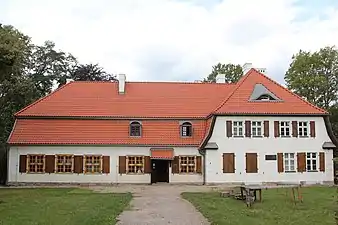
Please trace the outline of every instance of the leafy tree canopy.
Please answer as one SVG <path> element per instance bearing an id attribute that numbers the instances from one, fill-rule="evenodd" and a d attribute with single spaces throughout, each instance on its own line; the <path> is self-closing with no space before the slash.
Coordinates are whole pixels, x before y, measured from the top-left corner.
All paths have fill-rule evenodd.
<path id="1" fill-rule="evenodd" d="M 224 64 L 218 63 L 212 67 L 212 71 L 204 81 L 205 82 L 216 82 L 216 76 L 219 74 L 225 74 L 226 83 L 235 83 L 242 77 L 243 73 L 242 67 L 240 65 L 230 64 Z"/>

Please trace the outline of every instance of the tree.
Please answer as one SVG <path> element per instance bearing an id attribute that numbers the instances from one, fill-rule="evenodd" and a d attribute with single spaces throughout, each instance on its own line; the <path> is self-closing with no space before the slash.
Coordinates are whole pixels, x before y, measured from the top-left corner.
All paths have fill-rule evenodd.
<path id="1" fill-rule="evenodd" d="M 32 51 L 30 55 L 29 62 L 29 66 L 27 72 L 27 76 L 31 77 L 40 95 L 44 96 L 50 93 L 53 87 L 54 83 L 62 83 L 68 77 L 70 77 L 76 66 L 78 62 L 75 57 L 68 53 L 55 49 L 55 45 L 52 41 L 47 41 L 41 46 L 33 46 Z"/>
<path id="2" fill-rule="evenodd" d="M 285 79 L 288 88 L 297 94 L 304 97 L 306 100 L 314 104 L 327 110 L 338 101 L 338 50 L 334 47 L 325 47 L 316 52 L 313 53 L 300 50 L 297 54 L 292 57 L 292 62 L 288 70 L 285 75 Z"/>
<path id="3" fill-rule="evenodd" d="M 112 74 L 110 74 L 106 72 L 97 64 L 82 64 L 75 66 L 75 67 L 69 76 L 63 77 L 63 79 L 59 80 L 59 86 L 60 86 L 66 83 L 66 78 L 68 78 L 72 79 L 76 81 L 103 81 L 116 80 L 116 76 Z"/>
<path id="4" fill-rule="evenodd" d="M 285 75 L 285 80 L 288 88 L 297 94 L 303 97 L 308 101 L 330 112 L 331 113 L 330 118 L 333 130 L 336 136 L 338 135 L 338 115 L 337 110 L 338 106 L 338 51 L 334 46 L 321 48 L 319 51 L 311 52 L 301 50 L 295 55 L 293 55 L 291 64 Z"/>
<path id="5" fill-rule="evenodd" d="M 242 67 L 240 65 L 230 64 L 223 64 L 219 63 L 212 67 L 212 71 L 204 81 L 205 82 L 216 82 L 216 76 L 219 74 L 225 74 L 226 82 L 227 83 L 235 83 L 242 77 L 243 73 Z"/>

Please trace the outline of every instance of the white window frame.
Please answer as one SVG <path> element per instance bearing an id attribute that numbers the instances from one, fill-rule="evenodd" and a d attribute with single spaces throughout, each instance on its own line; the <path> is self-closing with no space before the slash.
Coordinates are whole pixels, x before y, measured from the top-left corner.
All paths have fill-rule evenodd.
<path id="1" fill-rule="evenodd" d="M 261 121 L 251 121 L 251 135 L 254 137 L 262 137 L 263 135 L 263 122 Z M 260 130 L 260 132 L 258 135 L 258 130 Z M 254 136 L 254 130 L 256 134 Z M 260 125 L 257 124 L 260 123 Z"/>
<path id="2" fill-rule="evenodd" d="M 296 172 L 297 159 L 296 154 L 296 153 L 288 152 L 289 153 L 284 153 L 283 156 L 284 172 Z M 291 161 L 295 162 L 294 163 L 293 165 L 294 167 L 295 168 L 291 169 Z M 293 159 L 291 156 L 290 158 L 291 154 L 293 154 Z M 289 163 L 286 163 L 287 162 Z"/>
<path id="3" fill-rule="evenodd" d="M 234 137 L 243 137 L 244 135 L 244 121 L 233 121 L 232 128 L 232 132 Z M 241 129 L 241 134 L 239 134 L 239 130 Z M 242 125 L 239 125 L 240 124 Z"/>
<path id="4" fill-rule="evenodd" d="M 318 153 L 316 152 L 307 152 L 306 155 L 306 171 L 318 171 Z M 312 168 L 308 169 L 308 160 L 310 160 L 310 167 Z M 315 161 L 316 168 L 314 170 L 313 165 L 313 161 Z M 313 157 L 313 154 L 315 154 L 315 157 Z M 309 156 L 311 157 L 308 157 Z"/>
<path id="5" fill-rule="evenodd" d="M 309 122 L 307 121 L 298 121 L 297 126 L 298 124 L 297 128 L 298 126 L 298 136 L 303 137 L 308 137 L 309 135 Z M 306 134 L 304 136 L 304 134 L 306 130 Z M 305 127 L 304 125 L 305 122 Z"/>
<path id="6" fill-rule="evenodd" d="M 280 126 L 279 130 L 281 138 L 282 137 L 291 137 L 291 122 L 289 121 L 280 121 L 279 128 Z M 288 131 L 289 135 L 286 135 L 286 129 L 288 129 Z M 289 125 L 287 126 L 283 125 L 282 127 L 282 123 L 283 124 L 286 123 Z M 282 129 L 284 129 L 284 136 L 282 133 Z"/>

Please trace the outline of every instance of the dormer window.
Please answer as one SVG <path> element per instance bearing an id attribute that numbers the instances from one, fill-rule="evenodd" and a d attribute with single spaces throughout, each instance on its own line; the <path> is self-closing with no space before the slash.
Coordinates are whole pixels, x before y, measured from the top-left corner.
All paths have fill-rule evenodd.
<path id="1" fill-rule="evenodd" d="M 255 85 L 252 92 L 250 97 L 249 100 L 250 101 L 262 102 L 267 101 L 283 101 L 279 98 L 262 84 L 255 84 Z"/>
<path id="2" fill-rule="evenodd" d="M 183 124 L 182 122 L 181 129 L 181 136 L 184 137 L 191 137 L 192 135 L 192 124 L 189 122 L 184 122 Z"/>
<path id="3" fill-rule="evenodd" d="M 262 101 L 266 101 L 277 100 L 275 99 L 271 96 L 266 94 L 264 94 L 262 95 L 256 99 Z"/>
<path id="4" fill-rule="evenodd" d="M 136 137 L 140 137 L 141 136 L 141 132 L 142 128 L 141 123 L 136 121 L 134 121 L 130 123 L 130 136 Z"/>

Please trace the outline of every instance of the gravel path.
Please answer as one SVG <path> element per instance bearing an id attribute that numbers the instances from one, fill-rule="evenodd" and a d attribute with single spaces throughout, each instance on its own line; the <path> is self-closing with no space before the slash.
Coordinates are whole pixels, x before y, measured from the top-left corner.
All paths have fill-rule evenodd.
<path id="1" fill-rule="evenodd" d="M 147 186 L 149 187 L 135 188 L 133 194 L 134 197 L 131 203 L 131 208 L 123 212 L 118 218 L 118 225 L 160 225 L 169 224 L 178 225 L 209 225 L 210 223 L 187 201 L 180 197 L 180 193 L 183 191 L 203 191 L 202 189 L 190 187 L 186 188 L 174 186 Z"/>

